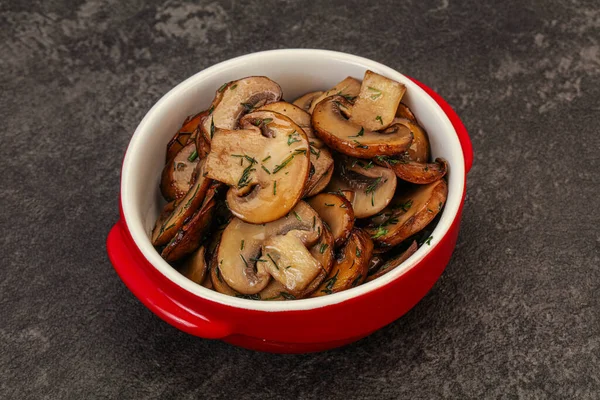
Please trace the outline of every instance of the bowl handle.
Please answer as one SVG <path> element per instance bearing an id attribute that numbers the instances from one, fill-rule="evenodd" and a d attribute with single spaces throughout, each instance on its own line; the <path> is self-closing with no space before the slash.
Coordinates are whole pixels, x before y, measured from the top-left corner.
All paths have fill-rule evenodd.
<path id="1" fill-rule="evenodd" d="M 232 329 L 225 324 L 208 318 L 191 310 L 169 296 L 158 287 L 143 270 L 141 265 L 148 262 L 140 255 L 136 254 L 138 251 L 128 233 L 122 220 L 114 225 L 107 238 L 107 252 L 110 260 L 119 276 L 125 284 L 137 298 L 163 320 L 183 331 L 193 335 L 209 339 L 220 339 L 232 334 Z"/>
<path id="2" fill-rule="evenodd" d="M 422 83 L 411 77 L 408 78 L 414 82 L 435 100 L 442 109 L 449 119 L 457 133 L 458 138 L 462 148 L 465 162 L 465 171 L 467 174 L 470 170 L 473 162 L 473 150 L 471 141 L 467 131 L 464 125 L 456 113 L 448 103 L 438 94 L 430 88 Z"/>

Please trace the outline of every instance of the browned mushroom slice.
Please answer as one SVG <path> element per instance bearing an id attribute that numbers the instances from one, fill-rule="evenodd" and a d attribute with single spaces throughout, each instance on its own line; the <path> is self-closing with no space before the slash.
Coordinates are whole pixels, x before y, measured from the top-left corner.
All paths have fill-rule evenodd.
<path id="1" fill-rule="evenodd" d="M 155 225 L 152 234 L 152 242 L 154 246 L 161 246 L 167 244 L 175 235 L 183 225 L 186 220 L 200 207 L 204 200 L 205 195 L 212 181 L 204 176 L 204 159 L 197 164 L 195 173 L 196 175 L 195 182 L 184 197 L 177 203 L 177 205 L 169 217 L 165 219 L 163 223 Z"/>
<path id="2" fill-rule="evenodd" d="M 241 116 L 269 103 L 279 101 L 282 95 L 280 86 L 275 82 L 264 76 L 251 76 L 224 84 L 218 89 L 210 109 L 210 114 L 205 117 L 201 124 L 202 133 L 206 139 L 210 142 L 216 128 L 231 130 L 236 129 Z"/>
<path id="3" fill-rule="evenodd" d="M 177 204 L 177 203 L 176 199 L 166 204 L 161 211 L 157 220 L 155 224 L 157 226 L 162 226 L 167 219 L 171 215 Z"/>
<path id="4" fill-rule="evenodd" d="M 423 163 L 428 162 L 430 158 L 430 146 L 428 136 L 424 129 L 420 125 L 405 118 L 395 118 L 393 122 L 406 126 L 411 132 L 413 136 L 413 141 L 407 151 L 410 160 Z"/>
<path id="5" fill-rule="evenodd" d="M 411 161 L 402 158 L 376 157 L 376 160 L 378 164 L 387 166 L 392 169 L 397 177 L 408 182 L 416 184 L 427 184 L 438 180 L 444 177 L 447 171 L 447 162 L 441 158 L 437 158 L 435 163 L 423 163 Z"/>
<path id="6" fill-rule="evenodd" d="M 161 256 L 168 262 L 174 262 L 179 260 L 196 250 L 200 245 L 203 237 L 208 231 L 212 222 L 216 203 L 215 197 L 222 184 L 217 182 L 213 182 L 206 195 L 203 204 L 184 224 L 161 252 Z"/>
<path id="7" fill-rule="evenodd" d="M 166 160 L 167 162 L 173 158 L 184 147 L 190 142 L 190 138 L 194 136 L 194 133 L 197 129 L 199 125 L 201 120 L 208 114 L 208 111 L 203 111 L 193 116 L 186 118 L 182 126 L 179 130 L 170 141 L 167 145 Z"/>
<path id="8" fill-rule="evenodd" d="M 316 92 L 311 92 L 307 93 L 293 101 L 293 104 L 302 109 L 306 111 L 310 110 L 312 105 L 313 101 L 324 93 L 323 91 L 314 91 Z"/>
<path id="9" fill-rule="evenodd" d="M 344 197 L 338 194 L 332 193 L 321 193 L 311 198 L 307 199 L 308 204 L 317 212 L 323 221 L 327 223 L 333 235 L 335 242 L 335 247 L 339 247 L 346 242 L 354 225 L 354 213 L 351 203 Z"/>
<path id="10" fill-rule="evenodd" d="M 316 291 L 310 297 L 316 297 L 339 292 L 359 285 L 366 280 L 368 272 L 369 261 L 372 255 L 373 243 L 366 232 L 358 228 L 354 228 L 344 248 L 341 250 L 337 260 L 335 260 L 332 270 Z"/>
<path id="11" fill-rule="evenodd" d="M 315 172 L 310 179 L 305 191 L 304 197 L 310 197 L 320 193 L 326 188 L 330 181 L 333 174 L 334 168 L 332 164 L 329 169 L 328 169 L 322 174 L 320 178 L 316 179 L 316 182 L 313 183 L 311 187 L 309 187 L 309 183 L 312 182 L 313 178 L 318 176 Z"/>
<path id="12" fill-rule="evenodd" d="M 398 106 L 398 108 L 396 111 L 396 117 L 399 118 L 404 118 L 415 124 L 418 124 L 416 117 L 407 105 L 401 102 Z"/>
<path id="13" fill-rule="evenodd" d="M 442 209 L 446 201 L 448 189 L 446 181 L 442 179 L 429 184 L 417 186 L 394 198 L 393 202 L 379 214 L 371 218 L 367 231 L 378 247 L 389 247 L 397 245 L 406 239 L 424 229 Z"/>
<path id="14" fill-rule="evenodd" d="M 397 267 L 405 261 L 417 251 L 418 247 L 417 242 L 413 241 L 409 247 L 397 256 L 379 265 L 371 271 L 370 269 L 368 274 L 367 282 L 371 281 L 383 275 Z"/>
<path id="15" fill-rule="evenodd" d="M 367 70 L 364 77 L 358 97 L 355 101 L 352 110 L 350 121 L 371 131 L 376 131 L 385 129 L 391 125 L 393 121 L 401 99 L 407 88 L 400 83 L 368 70 Z"/>
<path id="16" fill-rule="evenodd" d="M 272 275 L 290 290 L 301 291 L 317 274 L 321 267 L 320 262 L 309 262 L 310 258 L 300 247 L 307 249 L 318 243 L 323 231 L 323 224 L 315 211 L 304 202 L 300 201 L 292 211 L 284 217 L 272 222 L 264 224 L 252 224 L 246 223 L 237 218 L 233 219 L 224 230 L 217 252 L 217 266 L 220 270 L 221 275 L 229 287 L 242 294 L 255 294 L 264 289 L 269 282 Z M 306 271 L 302 266 L 291 263 L 284 264 L 291 260 L 288 250 L 302 252 L 301 256 L 306 266 Z M 278 267 L 283 269 L 290 265 L 294 270 L 295 276 L 280 275 L 276 272 Z M 286 236 L 284 240 L 267 241 L 274 236 Z M 270 243 L 270 249 L 266 249 Z"/>
<path id="17" fill-rule="evenodd" d="M 334 174 L 327 188 L 328 191 L 333 192 L 348 190 L 355 192 L 351 201 L 355 217 L 358 218 L 365 218 L 376 214 L 386 207 L 393 198 L 396 187 L 396 176 L 393 171 L 387 168 L 378 166 L 371 161 L 360 160 L 347 157 L 340 158 L 336 164 Z"/>
<path id="18" fill-rule="evenodd" d="M 221 274 L 220 269 L 218 266 L 218 260 L 216 251 L 210 263 L 210 279 L 214 290 L 220 293 L 225 294 L 231 296 L 239 296 L 240 293 L 231 288 L 226 282 Z"/>
<path id="19" fill-rule="evenodd" d="M 337 95 L 342 97 L 349 102 L 353 102 L 358 95 L 360 91 L 361 85 L 361 81 L 355 78 L 351 77 L 347 77 L 342 81 L 337 84 L 332 88 L 313 100 L 308 112 L 312 114 L 317 104 L 326 98 Z"/>
<path id="20" fill-rule="evenodd" d="M 312 166 L 309 174 L 309 178 L 305 188 L 304 196 L 313 191 L 318 182 L 323 176 L 333 166 L 333 159 L 330 152 L 325 146 L 322 141 L 314 136 L 311 124 L 311 116 L 305 111 L 287 102 L 280 101 L 263 106 L 256 111 L 271 111 L 279 113 L 289 118 L 301 128 L 306 133 L 310 146 L 310 161 Z"/>
<path id="21" fill-rule="evenodd" d="M 192 281 L 198 284 L 202 284 L 205 280 L 207 273 L 207 264 L 205 258 L 205 246 L 200 246 L 197 250 L 190 255 L 183 264 L 180 273 Z"/>
<path id="22" fill-rule="evenodd" d="M 194 172 L 199 161 L 198 156 L 195 143 L 190 143 L 181 149 L 164 167 L 161 177 L 160 189 L 163 196 L 166 200 L 171 200 L 183 198 L 193 183 Z"/>
<path id="23" fill-rule="evenodd" d="M 316 140 L 320 142 L 314 135 L 311 124 L 311 115 L 304 110 L 292 104 L 282 101 L 267 104 L 257 109 L 256 111 L 271 111 L 279 113 L 289 118 L 302 129 L 310 140 Z"/>
<path id="24" fill-rule="evenodd" d="M 322 230 L 321 240 L 311 247 L 310 251 L 315 260 L 319 262 L 321 266 L 318 274 L 307 286 L 303 291 L 295 292 L 290 290 L 280 282 L 274 279 L 260 292 L 261 299 L 268 300 L 285 300 L 305 298 L 315 291 L 331 270 L 334 263 L 334 242 L 333 237 L 326 225 L 323 225 Z"/>
<path id="25" fill-rule="evenodd" d="M 352 106 L 343 96 L 332 96 L 320 102 L 316 107 L 312 116 L 312 122 L 316 135 L 324 141 L 327 145 L 344 154 L 360 158 L 372 158 L 378 155 L 393 155 L 405 152 L 410 146 L 412 142 L 412 136 L 410 130 L 401 124 L 394 124 L 382 132 L 371 131 L 345 118 L 342 111 Z"/>
<path id="26" fill-rule="evenodd" d="M 230 186 L 227 196 L 227 203 L 232 213 L 239 218 L 249 223 L 264 223 L 273 221 L 285 215 L 293 208 L 304 192 L 310 168 L 308 140 L 302 129 L 288 118 L 281 114 L 269 111 L 257 111 L 243 117 L 240 121 L 242 130 L 232 131 L 218 130 L 211 144 L 211 151 L 206 159 L 206 169 L 208 177 L 225 183 Z"/>

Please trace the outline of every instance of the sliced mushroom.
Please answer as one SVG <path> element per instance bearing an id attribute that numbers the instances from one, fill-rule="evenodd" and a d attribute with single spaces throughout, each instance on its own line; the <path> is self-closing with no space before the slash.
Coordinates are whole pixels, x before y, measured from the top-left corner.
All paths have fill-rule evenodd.
<path id="1" fill-rule="evenodd" d="M 407 151 L 409 157 L 412 161 L 424 163 L 430 161 L 430 146 L 428 136 L 424 129 L 419 125 L 417 123 L 405 118 L 395 118 L 393 123 L 398 123 L 407 127 L 411 132 L 413 136 L 413 141 Z"/>
<path id="2" fill-rule="evenodd" d="M 167 145 L 166 160 L 167 162 L 173 158 L 184 147 L 190 142 L 190 138 L 194 135 L 194 133 L 197 129 L 202 119 L 207 115 L 208 111 L 203 111 L 193 116 L 186 118 L 182 126 L 178 131 L 173 137 Z"/>
<path id="3" fill-rule="evenodd" d="M 396 197 L 390 205 L 379 214 L 371 218 L 367 231 L 379 247 L 388 248 L 399 244 L 406 239 L 424 229 L 442 209 L 446 201 L 448 189 L 446 181 L 442 179 L 426 185 L 419 185 Z"/>
<path id="4" fill-rule="evenodd" d="M 373 247 L 373 243 L 366 232 L 358 228 L 354 228 L 344 248 L 341 250 L 337 260 L 335 260 L 332 270 L 316 291 L 310 297 L 315 297 L 335 293 L 354 287 L 362 283 L 366 280 L 368 272 L 369 261 L 372 255 Z"/>
<path id="5" fill-rule="evenodd" d="M 207 275 L 207 264 L 205 258 L 205 246 L 200 246 L 196 251 L 189 256 L 183 264 L 180 273 L 192 281 L 198 284 L 203 284 Z"/>
<path id="6" fill-rule="evenodd" d="M 307 183 L 307 189 L 308 189 L 305 193 L 303 197 L 310 197 L 320 193 L 326 188 L 330 181 L 333 174 L 334 168 L 333 164 L 331 167 L 323 173 L 319 179 L 314 183 L 312 187 L 308 187 Z M 314 176 L 318 176 L 315 172 Z"/>
<path id="7" fill-rule="evenodd" d="M 311 192 L 321 178 L 333 165 L 333 159 L 331 153 L 325 146 L 322 141 L 314 136 L 311 124 L 311 116 L 305 111 L 287 102 L 281 101 L 262 106 L 258 111 L 271 111 L 279 113 L 289 118 L 301 128 L 306 133 L 310 146 L 310 159 L 312 166 L 308 181 L 306 185 L 304 197 Z"/>
<path id="8" fill-rule="evenodd" d="M 256 111 L 273 111 L 284 115 L 290 119 L 303 129 L 310 141 L 316 141 L 322 146 L 322 142 L 317 138 L 314 135 L 311 124 L 311 115 L 299 107 L 284 101 L 279 101 L 273 103 L 267 104 L 257 109 Z"/>
<path id="9" fill-rule="evenodd" d="M 216 94 L 210 109 L 209 114 L 203 120 L 201 124 L 202 133 L 206 139 L 210 142 L 216 128 L 229 130 L 233 130 L 237 128 L 240 117 L 244 114 L 248 113 L 265 104 L 281 100 L 282 92 L 280 86 L 275 82 L 264 76 L 252 76 L 227 83 L 217 90 Z"/>
<path id="10" fill-rule="evenodd" d="M 367 162 L 363 160 L 354 159 L 346 157 L 339 159 L 336 165 L 334 174 L 327 188 L 328 191 L 333 192 L 340 190 L 350 190 L 355 193 L 351 201 L 355 217 L 358 218 L 365 218 L 376 214 L 386 207 L 393 198 L 396 187 L 396 176 L 393 171 L 387 168 L 378 166 L 371 161 Z"/>
<path id="11" fill-rule="evenodd" d="M 230 186 L 227 196 L 227 202 L 232 214 L 249 223 L 262 223 L 274 221 L 285 215 L 293 208 L 304 192 L 310 168 L 308 141 L 303 130 L 289 119 L 281 114 L 269 111 L 257 111 L 243 117 L 240 121 L 242 129 L 236 131 L 218 130 L 211 144 L 211 151 L 206 159 L 206 169 L 208 177 L 225 183 Z"/>
<path id="12" fill-rule="evenodd" d="M 213 219 L 216 202 L 215 198 L 219 189 L 221 188 L 221 183 L 214 182 L 208 190 L 202 205 L 183 225 L 177 232 L 160 254 L 168 262 L 174 262 L 179 260 L 193 252 L 199 247 L 204 236 L 208 231 L 211 225 Z"/>
<path id="13" fill-rule="evenodd" d="M 156 224 L 152 233 L 152 242 L 154 246 L 161 246 L 167 244 L 175 235 L 183 225 L 186 220 L 200 207 L 203 202 L 206 193 L 212 181 L 205 176 L 205 161 L 201 160 L 196 167 L 195 176 L 195 182 L 184 197 L 179 201 L 170 216 L 161 223 Z"/>
<path id="14" fill-rule="evenodd" d="M 416 184 L 426 184 L 434 182 L 444 177 L 447 172 L 447 162 L 441 158 L 437 158 L 435 163 L 423 163 L 411 161 L 402 158 L 376 157 L 375 159 L 378 164 L 386 166 L 392 169 L 397 177 L 408 182 Z"/>
<path id="15" fill-rule="evenodd" d="M 320 102 L 316 107 L 312 116 L 312 122 L 316 135 L 332 148 L 344 154 L 360 158 L 372 158 L 378 155 L 393 155 L 405 152 L 410 146 L 412 142 L 412 136 L 410 131 L 406 126 L 399 124 L 394 124 L 382 132 L 371 131 L 345 118 L 342 112 L 352 106 L 343 96 L 332 96 Z"/>
<path id="16" fill-rule="evenodd" d="M 401 102 L 398 106 L 397 110 L 396 111 L 396 117 L 399 118 L 404 118 L 415 124 L 418 124 L 417 120 L 414 114 L 407 105 Z"/>
<path id="17" fill-rule="evenodd" d="M 184 147 L 171 159 L 167 163 L 164 168 L 161 177 L 160 189 L 163 196 L 166 200 L 171 200 L 183 198 L 193 183 L 194 172 L 199 161 L 195 143 L 190 143 Z"/>
<path id="18" fill-rule="evenodd" d="M 274 270 L 287 267 L 284 263 L 290 261 L 290 266 L 294 255 L 301 257 L 302 263 L 308 263 L 308 255 L 299 248 L 300 242 L 306 249 L 318 245 L 323 232 L 323 224 L 315 211 L 302 200 L 288 215 L 275 221 L 264 224 L 252 224 L 246 223 L 237 218 L 233 219 L 224 231 L 217 252 L 216 268 L 220 268 L 220 274 L 227 285 L 232 289 L 242 294 L 256 294 L 265 288 L 271 279 L 271 274 L 290 290 L 301 291 L 306 287 L 319 271 L 315 272 L 311 269 L 303 272 L 311 277 L 301 279 L 300 266 L 296 266 L 297 275 L 293 278 L 276 274 Z M 283 241 L 269 240 L 276 236 L 283 236 L 289 234 L 288 239 Z M 321 268 L 319 260 L 310 267 Z M 294 240 L 289 239 L 293 236 Z"/>
<path id="19" fill-rule="evenodd" d="M 334 238 L 336 248 L 342 246 L 347 240 L 354 225 L 354 212 L 351 204 L 344 196 L 333 193 L 321 193 L 307 200 L 308 204 L 318 213 L 321 218 L 330 228 Z"/>
<path id="20" fill-rule="evenodd" d="M 171 215 L 177 204 L 177 200 L 173 200 L 165 205 L 161 211 L 158 218 L 157 219 L 155 226 L 162 226 L 167 219 Z"/>
<path id="21" fill-rule="evenodd" d="M 350 121 L 368 130 L 375 131 L 385 129 L 391 125 L 393 121 L 401 99 L 406 90 L 405 85 L 368 70 L 367 70 L 364 76 L 358 98 L 355 100 Z"/>
<path id="22" fill-rule="evenodd" d="M 372 270 L 370 268 L 368 277 L 366 281 L 368 282 L 380 277 L 397 267 L 405 261 L 417 251 L 418 247 L 417 242 L 413 241 L 409 247 L 397 256 L 385 262 L 380 264 Z M 373 259 L 377 258 L 381 260 L 381 258 L 374 256 Z"/>
<path id="23" fill-rule="evenodd" d="M 302 109 L 306 111 L 310 110 L 312 105 L 313 101 L 324 93 L 323 91 L 314 91 L 316 92 L 311 92 L 307 93 L 293 101 L 293 104 Z"/>
<path id="24" fill-rule="evenodd" d="M 345 98 L 349 102 L 353 102 L 358 95 L 360 91 L 361 85 L 361 81 L 355 78 L 351 77 L 347 77 L 342 81 L 337 84 L 332 88 L 313 100 L 308 112 L 312 114 L 317 104 L 326 98 L 337 95 Z"/>

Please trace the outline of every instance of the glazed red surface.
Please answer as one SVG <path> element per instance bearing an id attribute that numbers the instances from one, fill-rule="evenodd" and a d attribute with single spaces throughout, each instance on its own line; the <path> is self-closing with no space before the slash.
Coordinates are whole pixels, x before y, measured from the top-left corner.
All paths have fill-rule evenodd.
<path id="1" fill-rule="evenodd" d="M 178 286 L 159 272 L 145 258 L 135 244 L 125 223 L 121 208 L 121 220 L 112 228 L 107 240 L 108 255 L 118 274 L 131 291 L 150 309 L 162 319 L 181 330 L 197 336 L 214 339 L 219 338 L 233 344 L 258 350 L 284 353 L 318 351 L 340 346 L 357 340 L 394 321 L 411 309 L 433 286 L 449 261 L 457 240 L 465 193 L 464 190 L 458 212 L 448 232 L 419 263 L 391 283 L 367 293 L 340 303 L 309 310 L 272 312 L 242 309 L 214 302 L 195 295 Z M 470 169 L 473 157 L 471 144 L 466 130 L 456 114 L 440 96 L 419 82 L 414 81 L 437 101 L 452 122 L 462 146 L 465 160 L 465 173 Z"/>

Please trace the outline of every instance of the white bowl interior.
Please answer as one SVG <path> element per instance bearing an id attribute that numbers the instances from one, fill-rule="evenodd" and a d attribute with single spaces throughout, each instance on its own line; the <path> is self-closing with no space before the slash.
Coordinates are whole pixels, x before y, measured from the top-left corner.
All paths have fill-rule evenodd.
<path id="1" fill-rule="evenodd" d="M 221 303 L 243 308 L 270 311 L 283 311 L 315 308 L 343 301 L 375 289 L 399 277 L 417 263 L 446 233 L 455 217 L 459 207 L 464 185 L 464 158 L 457 136 L 449 120 L 434 100 L 405 76 L 379 63 L 353 55 L 323 50 L 289 49 L 255 53 L 229 60 L 199 72 L 177 86 L 160 99 L 144 118 L 133 135 L 123 162 L 121 189 L 121 198 L 125 221 L 136 244 L 147 259 L 165 276 L 183 288 L 199 296 Z M 273 302 L 257 301 L 227 296 L 200 286 L 185 278 L 162 259 L 150 242 L 150 233 L 164 201 L 160 194 L 159 185 L 167 144 L 187 116 L 208 108 L 216 91 L 223 83 L 251 75 L 266 75 L 281 85 L 285 99 L 290 101 L 307 92 L 328 89 L 349 75 L 361 79 L 368 69 L 403 83 L 408 87 L 403 101 L 410 107 L 429 134 L 433 157 L 444 157 L 449 163 L 448 183 L 449 191 L 447 202 L 439 222 L 432 234 L 430 245 L 423 245 L 417 252 L 401 265 L 380 278 L 352 289 L 331 295 L 312 299 Z"/>

